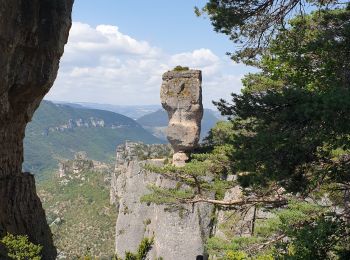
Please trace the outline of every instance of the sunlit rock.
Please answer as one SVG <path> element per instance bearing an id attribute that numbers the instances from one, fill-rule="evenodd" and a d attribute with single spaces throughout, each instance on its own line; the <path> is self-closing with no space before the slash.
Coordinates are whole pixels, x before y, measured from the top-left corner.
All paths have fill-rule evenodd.
<path id="1" fill-rule="evenodd" d="M 201 70 L 186 70 L 176 71 L 172 70 L 163 74 L 163 81 L 160 95 L 163 108 L 168 112 L 169 122 L 167 132 L 167 137 L 174 150 L 173 164 L 179 166 L 183 166 L 188 158 L 188 153 L 197 147 L 200 136 L 201 122 L 203 116 L 202 93 L 202 86 L 201 88 L 202 79 Z"/>

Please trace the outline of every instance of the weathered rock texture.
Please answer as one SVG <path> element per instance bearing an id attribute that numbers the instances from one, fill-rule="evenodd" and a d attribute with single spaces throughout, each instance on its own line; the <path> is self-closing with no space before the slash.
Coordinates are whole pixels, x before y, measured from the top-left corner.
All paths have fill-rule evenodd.
<path id="1" fill-rule="evenodd" d="M 114 176 L 112 178 L 111 201 L 115 203 L 119 208 L 119 212 L 116 227 L 116 250 L 119 255 L 124 257 L 125 251 L 136 251 L 141 241 L 144 237 L 154 237 L 154 244 L 152 249 L 149 254 L 147 259 L 157 259 L 162 256 L 164 260 L 180 259 L 189 260 L 194 259 L 198 256 L 204 256 L 197 259 L 206 259 L 206 255 L 204 245 L 211 231 L 210 219 L 213 209 L 211 205 L 205 204 L 200 204 L 193 206 L 187 206 L 180 210 L 158 205 L 141 203 L 140 198 L 144 195 L 150 192 L 147 188 L 148 185 L 155 184 L 160 187 L 168 187 L 174 188 L 177 182 L 166 178 L 161 175 L 144 170 L 142 166 L 145 164 L 151 164 L 162 165 L 164 160 L 160 159 L 151 159 L 140 161 L 140 147 L 132 143 L 127 143 L 126 145 L 117 147 L 117 163 Z M 152 146 L 146 146 L 142 151 L 153 149 Z"/>
<path id="2" fill-rule="evenodd" d="M 201 84 L 202 80 L 201 71 L 197 70 L 186 70 L 184 71 L 169 71 L 163 74 L 163 81 L 160 95 L 163 108 L 168 112 L 169 122 L 167 133 L 167 137 L 174 150 L 173 162 L 175 165 L 182 166 L 188 158 L 187 154 L 197 146 L 200 137 L 201 121 L 203 116 L 202 93 Z"/>
<path id="3" fill-rule="evenodd" d="M 60 58 L 63 52 L 71 23 L 71 11 L 73 0 L 9 0 L 0 2 L 0 145 L 0 237 L 7 232 L 18 234 L 27 234 L 32 242 L 43 244 L 43 251 L 44 259 L 54 259 L 56 252 L 52 242 L 51 233 L 46 223 L 45 216 L 41 203 L 36 194 L 34 178 L 29 174 L 22 174 L 23 148 L 23 142 L 25 126 L 30 121 L 35 110 L 52 85 L 56 77 Z"/>
<path id="4" fill-rule="evenodd" d="M 59 166 L 58 175 L 59 179 L 65 177 L 69 172 L 72 178 L 74 176 L 71 174 L 78 174 L 84 171 L 94 170 L 94 165 L 93 161 L 88 159 L 87 154 L 86 152 L 82 151 L 75 153 L 74 158 L 74 160 L 73 160 L 60 161 L 58 165 Z"/>
<path id="5" fill-rule="evenodd" d="M 112 171 L 111 167 L 107 164 L 99 161 L 89 159 L 87 154 L 85 151 L 81 151 L 74 154 L 74 160 L 63 160 L 58 163 L 58 169 L 59 167 L 57 174 L 58 178 L 63 178 L 67 177 L 71 179 L 78 178 L 82 178 L 81 173 L 83 172 L 92 171 L 104 173 L 111 173 Z"/>

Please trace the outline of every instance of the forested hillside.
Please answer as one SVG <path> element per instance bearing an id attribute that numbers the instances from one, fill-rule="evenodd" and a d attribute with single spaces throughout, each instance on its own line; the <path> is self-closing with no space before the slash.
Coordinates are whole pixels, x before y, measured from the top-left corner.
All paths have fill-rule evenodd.
<path id="1" fill-rule="evenodd" d="M 38 188 L 38 192 L 46 212 L 47 220 L 53 234 L 54 243 L 57 247 L 59 254 L 58 259 L 77 259 L 81 256 L 88 255 L 110 259 L 114 252 L 116 209 L 114 205 L 110 205 L 109 200 L 110 178 L 110 169 L 106 164 L 101 167 L 96 167 L 92 161 L 87 158 L 77 158 L 65 162 L 65 170 L 59 175 L 57 171 L 53 176 L 39 183 Z"/>
<path id="2" fill-rule="evenodd" d="M 94 109 L 78 108 L 60 104 L 55 104 L 48 101 L 43 101 L 34 116 L 31 123 L 29 123 L 26 129 L 26 136 L 24 142 L 24 162 L 23 167 L 25 171 L 29 171 L 40 176 L 45 171 L 49 171 L 56 168 L 59 159 L 69 159 L 73 158 L 74 153 L 80 151 L 86 151 L 91 159 L 103 161 L 108 161 L 113 160 L 116 146 L 127 140 L 141 141 L 147 143 L 159 143 L 163 142 L 152 135 L 131 118 L 112 112 Z"/>

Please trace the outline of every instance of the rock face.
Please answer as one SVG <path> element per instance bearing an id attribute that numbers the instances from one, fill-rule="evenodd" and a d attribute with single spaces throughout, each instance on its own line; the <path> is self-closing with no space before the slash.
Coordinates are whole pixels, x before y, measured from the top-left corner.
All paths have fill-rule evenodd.
<path id="1" fill-rule="evenodd" d="M 202 93 L 201 84 L 202 80 L 201 71 L 197 70 L 187 70 L 183 71 L 169 71 L 163 74 L 163 81 L 160 95 L 163 108 L 168 112 L 169 122 L 167 133 L 167 137 L 174 150 L 173 163 L 178 166 L 182 166 L 188 158 L 187 153 L 192 150 L 197 146 L 200 137 L 201 121 L 203 116 Z"/>
<path id="2" fill-rule="evenodd" d="M 31 118 L 43 97 L 51 87 L 56 77 L 60 58 L 63 52 L 71 24 L 71 12 L 73 0 L 13 0 L 0 2 L 0 120 L 0 237 L 7 232 L 18 234 L 27 234 L 32 242 L 44 245 L 43 254 L 44 259 L 55 259 L 56 251 L 52 242 L 51 233 L 46 223 L 45 216 L 41 203 L 36 194 L 34 179 L 32 175 L 22 173 L 24 131 L 27 123 Z"/>
<path id="3" fill-rule="evenodd" d="M 146 259 L 157 259 L 162 256 L 164 260 L 171 259 L 207 259 L 204 246 L 211 231 L 211 227 L 210 220 L 213 209 L 211 205 L 205 204 L 200 204 L 193 206 L 186 206 L 181 210 L 172 208 L 162 205 L 148 204 L 140 202 L 141 197 L 150 192 L 147 188 L 149 184 L 155 184 L 160 187 L 176 188 L 176 181 L 168 179 L 161 175 L 144 170 L 143 165 L 148 164 L 163 165 L 164 159 L 154 159 L 140 160 L 140 151 L 148 152 L 153 146 L 146 146 L 141 150 L 137 144 L 127 143 L 117 148 L 117 163 L 114 175 L 112 177 L 111 202 L 116 204 L 119 209 L 118 219 L 116 225 L 116 251 L 118 255 L 124 257 L 126 251 L 135 252 L 144 237 L 154 237 L 154 244 Z M 157 157 L 155 153 L 153 157 Z"/>

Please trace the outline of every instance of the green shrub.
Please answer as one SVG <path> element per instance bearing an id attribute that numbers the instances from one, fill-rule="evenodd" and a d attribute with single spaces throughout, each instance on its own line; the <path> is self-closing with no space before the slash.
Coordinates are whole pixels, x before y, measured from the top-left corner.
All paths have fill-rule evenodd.
<path id="1" fill-rule="evenodd" d="M 146 259 L 147 254 L 151 249 L 154 242 L 154 238 L 143 238 L 138 248 L 137 253 L 133 253 L 129 252 L 130 251 L 125 252 L 125 260 L 142 260 Z"/>
<path id="2" fill-rule="evenodd" d="M 177 66 L 172 70 L 175 71 L 188 71 L 189 69 L 189 67 L 183 67 L 179 65 Z"/>
<path id="3" fill-rule="evenodd" d="M 19 236 L 21 235 L 15 236 L 13 235 L 8 233 L 7 235 L 0 240 L 0 243 L 4 245 L 8 253 L 8 257 L 12 259 L 19 260 L 25 260 L 29 259 L 34 260 L 40 260 L 42 259 L 40 255 L 41 255 L 42 247 L 41 245 L 36 245 L 30 242 L 27 236 Z"/>

